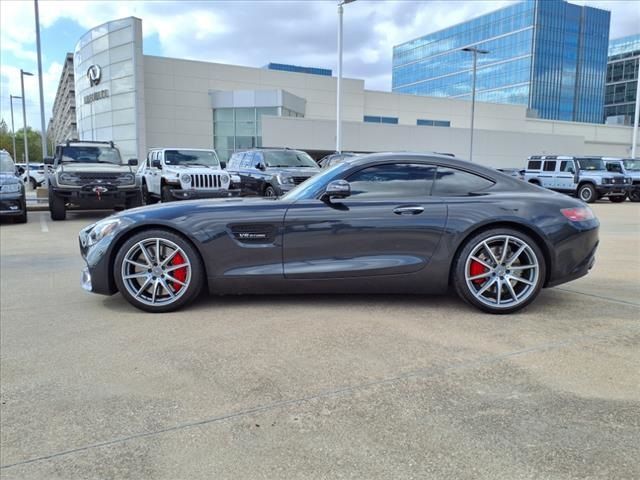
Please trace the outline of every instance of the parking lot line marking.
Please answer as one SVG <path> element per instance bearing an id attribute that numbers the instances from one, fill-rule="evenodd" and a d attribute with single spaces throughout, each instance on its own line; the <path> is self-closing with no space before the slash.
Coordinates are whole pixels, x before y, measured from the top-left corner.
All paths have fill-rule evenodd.
<path id="1" fill-rule="evenodd" d="M 26 465 L 89 450 L 113 445 L 129 441 L 223 421 L 244 416 L 307 402 L 318 399 L 334 397 L 377 386 L 386 385 L 416 377 L 427 377 L 456 370 L 479 367 L 519 356 L 559 349 L 574 345 L 579 341 L 589 339 L 596 341 L 620 335 L 626 335 L 631 331 L 635 333 L 640 332 L 640 328 L 634 325 L 595 335 L 591 334 L 575 335 L 564 340 L 537 345 L 525 349 L 502 353 L 455 364 L 418 369 L 383 379 L 319 392 L 303 397 L 275 402 L 200 420 L 188 422 L 148 432 L 144 432 L 93 444 L 0 466 L 0 470 Z"/>
<path id="2" fill-rule="evenodd" d="M 631 306 L 640 307 L 640 304 L 623 300 L 616 299 L 609 297 L 599 295 L 590 293 L 582 292 L 574 290 L 564 288 L 560 288 L 556 287 L 555 289 L 565 292 L 573 293 L 575 294 L 587 296 L 600 299 Z"/>
<path id="3" fill-rule="evenodd" d="M 40 216 L 40 222 L 41 230 L 44 234 L 45 233 L 49 232 L 48 226 L 46 220 L 46 215 L 45 213 L 41 213 Z"/>

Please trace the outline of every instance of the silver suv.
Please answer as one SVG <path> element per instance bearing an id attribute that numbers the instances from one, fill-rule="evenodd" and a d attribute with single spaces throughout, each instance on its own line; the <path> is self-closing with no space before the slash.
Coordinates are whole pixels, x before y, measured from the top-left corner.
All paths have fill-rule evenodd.
<path id="1" fill-rule="evenodd" d="M 604 157 L 605 160 L 607 171 L 619 173 L 631 178 L 632 182 L 632 185 L 629 190 L 628 195 L 631 202 L 640 202 L 640 159 Z"/>
<path id="2" fill-rule="evenodd" d="M 524 175 L 524 181 L 556 191 L 574 195 L 586 203 L 592 203 L 601 198 L 606 197 L 612 202 L 623 202 L 626 198 L 628 190 L 631 185 L 631 178 L 618 173 L 608 171 L 603 157 L 585 156 L 545 156 L 529 156 Z"/>

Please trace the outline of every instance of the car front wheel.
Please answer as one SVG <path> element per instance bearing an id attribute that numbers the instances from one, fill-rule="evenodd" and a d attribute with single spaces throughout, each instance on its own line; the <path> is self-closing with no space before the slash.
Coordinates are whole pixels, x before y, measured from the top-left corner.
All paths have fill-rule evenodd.
<path id="1" fill-rule="evenodd" d="M 476 234 L 466 242 L 456 259 L 454 266 L 453 282 L 457 293 L 463 300 L 480 309 L 490 313 L 503 314 L 517 311 L 529 304 L 537 297 L 544 283 L 546 269 L 544 257 L 536 242 L 528 236 L 516 230 L 508 229 L 493 229 Z"/>
<path id="2" fill-rule="evenodd" d="M 277 195 L 275 189 L 271 186 L 270 185 L 266 187 L 264 191 L 264 197 L 276 197 Z"/>
<path id="3" fill-rule="evenodd" d="M 631 202 L 640 202 L 640 189 L 638 188 L 635 189 L 629 192 L 629 198 Z"/>
<path id="4" fill-rule="evenodd" d="M 198 252 L 187 240 L 172 232 L 154 229 L 138 233 L 127 240 L 118 251 L 113 270 L 117 287 L 126 300 L 134 306 L 147 312 L 158 313 L 174 311 L 194 300 L 201 291 L 204 278 L 204 270 Z"/>
<path id="5" fill-rule="evenodd" d="M 578 195 L 579 199 L 586 203 L 594 203 L 597 198 L 597 193 L 593 185 L 587 183 L 581 186 L 578 191 Z"/>

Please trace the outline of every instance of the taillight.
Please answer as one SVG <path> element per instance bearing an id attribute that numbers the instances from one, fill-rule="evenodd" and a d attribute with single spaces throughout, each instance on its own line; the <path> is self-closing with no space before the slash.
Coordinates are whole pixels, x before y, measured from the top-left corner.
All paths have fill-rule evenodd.
<path id="1" fill-rule="evenodd" d="M 561 213 L 569 220 L 574 222 L 578 222 L 590 220 L 595 218 L 593 211 L 588 207 L 579 207 L 577 208 L 569 208 L 561 209 Z"/>

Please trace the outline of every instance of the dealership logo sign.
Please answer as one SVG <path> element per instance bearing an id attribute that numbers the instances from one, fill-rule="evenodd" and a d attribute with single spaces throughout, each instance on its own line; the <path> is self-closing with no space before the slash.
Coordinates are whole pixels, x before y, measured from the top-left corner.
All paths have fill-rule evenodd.
<path id="1" fill-rule="evenodd" d="M 87 73 L 87 78 L 89 79 L 90 85 L 91 86 L 95 86 L 99 84 L 101 79 L 101 68 L 98 64 L 93 64 L 88 68 Z"/>
<path id="2" fill-rule="evenodd" d="M 84 97 L 84 104 L 89 104 L 97 100 L 98 100 L 109 97 L 109 90 L 105 89 L 90 94 L 85 96 Z"/>

